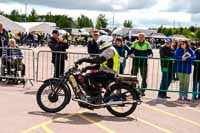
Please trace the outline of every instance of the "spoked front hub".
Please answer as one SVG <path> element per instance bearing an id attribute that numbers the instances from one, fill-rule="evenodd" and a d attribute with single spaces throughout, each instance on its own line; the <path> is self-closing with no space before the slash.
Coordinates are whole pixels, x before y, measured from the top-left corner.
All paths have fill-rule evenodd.
<path id="1" fill-rule="evenodd" d="M 53 103 L 56 103 L 58 100 L 58 95 L 56 94 L 50 93 L 48 97 L 48 100 Z"/>
<path id="2" fill-rule="evenodd" d="M 64 101 L 65 103 L 65 94 L 64 90 L 57 86 L 53 85 L 48 85 L 50 86 L 46 86 L 46 88 L 42 91 L 41 96 L 41 101 L 45 107 L 49 108 L 50 109 L 55 109 L 62 105 L 63 103 Z M 58 90 L 60 91 L 56 92 L 54 91 L 58 89 Z"/>

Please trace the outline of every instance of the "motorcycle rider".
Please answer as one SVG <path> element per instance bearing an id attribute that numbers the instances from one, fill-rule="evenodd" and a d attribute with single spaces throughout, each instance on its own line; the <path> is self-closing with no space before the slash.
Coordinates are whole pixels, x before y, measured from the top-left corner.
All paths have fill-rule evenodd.
<path id="1" fill-rule="evenodd" d="M 74 65 L 79 65 L 85 62 L 87 63 L 91 63 L 92 65 L 86 67 L 81 70 L 84 72 L 91 69 L 95 69 L 97 70 L 96 72 L 88 73 L 86 75 L 87 80 L 88 78 L 87 89 L 92 89 L 90 97 L 91 96 L 97 96 L 101 95 L 100 90 L 96 90 L 96 91 L 94 90 L 99 88 L 92 88 L 92 86 L 96 83 L 102 83 L 102 84 L 107 81 L 110 80 L 114 79 L 116 75 L 117 74 L 119 73 L 120 65 L 120 57 L 117 51 L 113 46 L 112 44 L 112 40 L 111 40 L 106 42 L 104 41 L 98 41 L 100 46 L 100 55 L 93 57 L 83 58 L 74 63 L 76 64 Z"/>

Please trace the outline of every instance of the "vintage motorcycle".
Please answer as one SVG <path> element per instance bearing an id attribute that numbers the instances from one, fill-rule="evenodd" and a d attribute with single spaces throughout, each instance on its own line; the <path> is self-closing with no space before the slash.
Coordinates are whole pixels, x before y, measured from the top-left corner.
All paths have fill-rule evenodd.
<path id="1" fill-rule="evenodd" d="M 106 78 L 103 80 L 95 82 L 91 82 L 86 76 L 86 72 L 79 69 L 77 65 L 75 65 L 68 68 L 67 72 L 61 78 L 57 79 L 53 78 L 47 80 L 42 84 L 37 93 L 37 102 L 40 108 L 46 112 L 55 113 L 60 111 L 65 108 L 65 106 L 69 104 L 72 96 L 72 100 L 78 102 L 79 106 L 83 108 L 91 109 L 92 110 L 96 109 L 105 108 L 112 114 L 118 117 L 125 117 L 129 115 L 134 112 L 138 104 L 142 103 L 141 102 L 139 94 L 136 89 L 138 84 L 137 77 L 133 76 L 125 75 L 118 75 L 113 79 Z M 71 89 L 74 93 L 73 97 L 71 93 Z M 88 85 L 89 82 L 89 87 Z"/>

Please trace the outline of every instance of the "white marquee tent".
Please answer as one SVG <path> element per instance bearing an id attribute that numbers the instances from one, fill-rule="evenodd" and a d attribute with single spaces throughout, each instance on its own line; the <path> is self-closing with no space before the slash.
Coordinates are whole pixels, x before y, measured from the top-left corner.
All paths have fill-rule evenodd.
<path id="1" fill-rule="evenodd" d="M 164 39 L 168 37 L 162 33 L 152 33 L 150 36 L 151 38 Z"/>
<path id="2" fill-rule="evenodd" d="M 44 32 L 42 33 L 47 33 L 51 34 L 52 32 L 52 31 L 56 28 L 47 23 L 42 23 L 40 24 L 35 26 L 29 29 L 29 32 L 35 31 Z"/>
<path id="3" fill-rule="evenodd" d="M 128 34 L 131 29 L 132 28 L 120 27 L 116 29 L 115 29 L 112 34 L 113 35 L 120 35 L 121 36 L 128 35 Z"/>
<path id="4" fill-rule="evenodd" d="M 169 37 L 178 41 L 187 41 L 191 40 L 187 38 L 183 35 L 173 34 L 175 35 L 169 36 Z"/>
<path id="5" fill-rule="evenodd" d="M 25 32 L 26 30 L 24 27 L 13 21 L 1 15 L 0 16 L 0 21 L 3 25 L 4 27 L 8 32 L 10 30 L 12 32 Z"/>
<path id="6" fill-rule="evenodd" d="M 51 34 L 52 33 L 52 29 L 53 31 L 56 27 L 56 24 L 55 23 L 43 22 L 27 22 L 25 23 L 17 23 L 20 25 L 24 27 L 25 27 L 26 31 L 26 32 L 30 32 L 34 31 L 38 32 L 42 32 Z"/>

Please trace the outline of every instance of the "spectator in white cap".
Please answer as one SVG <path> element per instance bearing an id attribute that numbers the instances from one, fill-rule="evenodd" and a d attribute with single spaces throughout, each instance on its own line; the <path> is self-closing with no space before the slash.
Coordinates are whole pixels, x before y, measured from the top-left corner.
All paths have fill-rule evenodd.
<path id="1" fill-rule="evenodd" d="M 133 58 L 132 67 L 132 72 L 131 70 L 132 75 L 138 76 L 137 75 L 140 69 L 140 73 L 142 78 L 142 83 L 141 88 L 142 86 L 141 95 L 144 96 L 145 96 L 145 92 L 144 94 L 146 87 L 147 89 L 147 83 L 146 79 L 147 81 L 148 65 L 148 59 L 146 58 L 154 56 L 153 55 L 151 44 L 147 41 L 145 39 L 145 34 L 143 33 L 139 33 L 138 36 L 138 40 L 133 43 L 131 47 L 131 54 L 132 52 L 131 56 L 133 57 L 138 56 L 135 58 Z"/>

